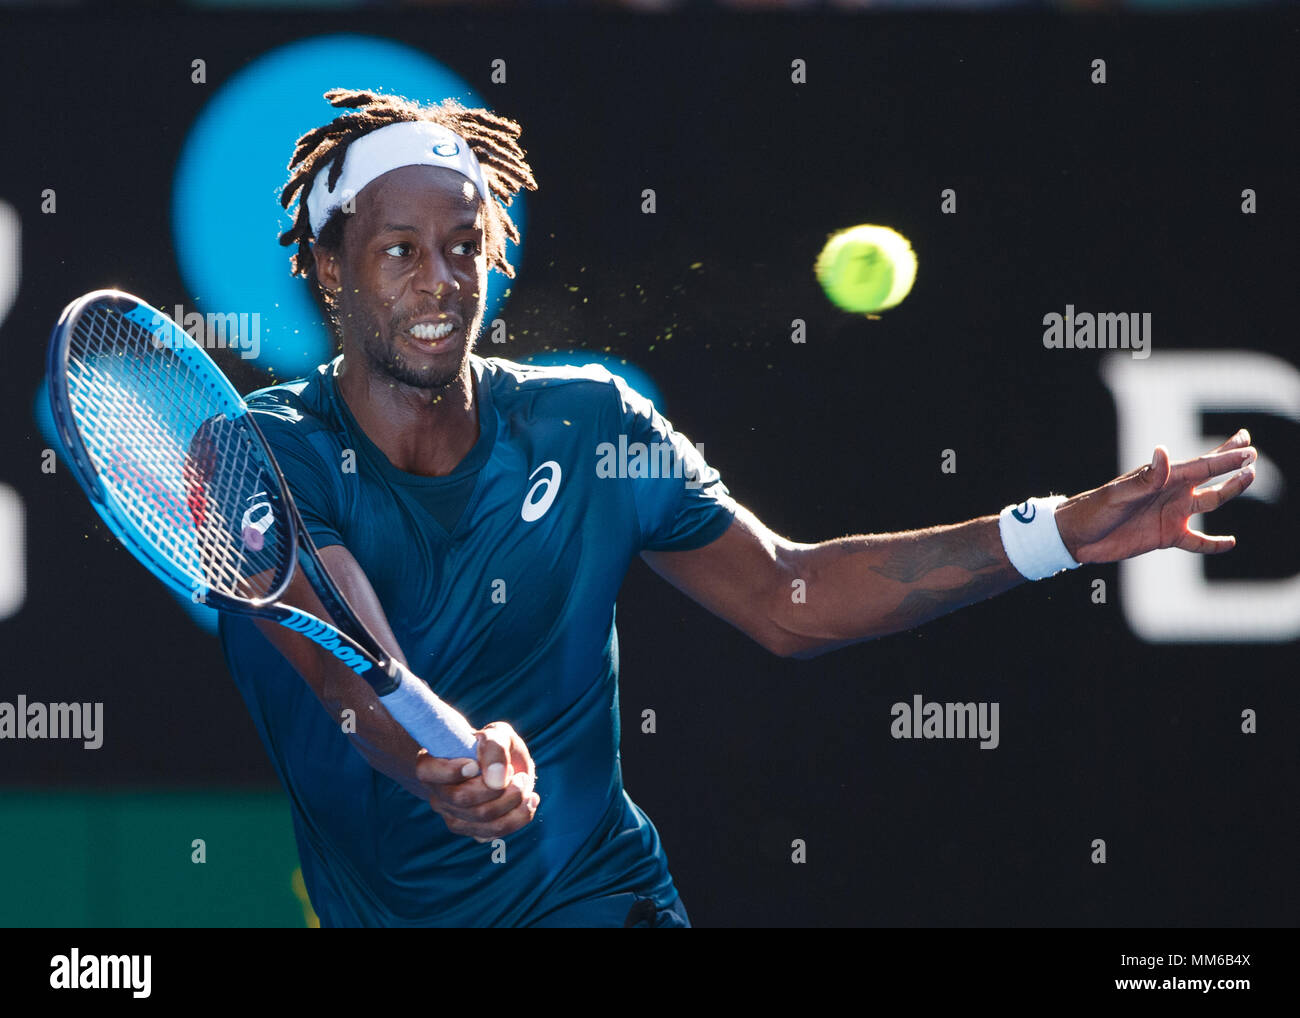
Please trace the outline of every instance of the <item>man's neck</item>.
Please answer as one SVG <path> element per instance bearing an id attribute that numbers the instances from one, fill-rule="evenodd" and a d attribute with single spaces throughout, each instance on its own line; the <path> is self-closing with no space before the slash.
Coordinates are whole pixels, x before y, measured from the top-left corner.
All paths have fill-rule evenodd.
<path id="1" fill-rule="evenodd" d="M 421 476 L 445 476 L 453 472 L 477 442 L 480 432 L 472 369 L 467 361 L 461 375 L 443 390 L 426 390 L 403 385 L 371 371 L 363 360 L 345 356 L 339 365 L 337 379 L 338 391 L 365 434 L 397 469 Z"/>

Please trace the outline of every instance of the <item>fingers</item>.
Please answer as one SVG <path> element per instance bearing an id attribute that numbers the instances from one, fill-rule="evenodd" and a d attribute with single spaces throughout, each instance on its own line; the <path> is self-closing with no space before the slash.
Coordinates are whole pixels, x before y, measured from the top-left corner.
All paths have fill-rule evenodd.
<path id="1" fill-rule="evenodd" d="M 486 726 L 479 732 L 478 761 L 482 771 L 484 781 L 489 788 L 500 790 L 507 787 L 513 774 L 511 757 L 512 739 L 518 739 L 511 726 L 500 723 L 493 723 Z"/>
<path id="2" fill-rule="evenodd" d="M 1166 448 L 1161 444 L 1155 448 L 1151 462 L 1116 478 L 1107 486 L 1126 484 L 1138 489 L 1144 489 L 1140 497 L 1146 497 L 1164 487 L 1171 472 L 1169 456 Z M 1122 496 L 1126 501 L 1135 497 L 1136 492 L 1124 487 Z"/>
<path id="3" fill-rule="evenodd" d="M 1234 549 L 1236 542 L 1235 536 L 1210 536 L 1198 531 L 1187 528 L 1181 538 L 1175 543 L 1175 547 L 1188 551 L 1203 554 L 1219 554 Z"/>
<path id="4" fill-rule="evenodd" d="M 1253 455 L 1249 463 L 1218 484 L 1193 493 L 1189 515 L 1213 511 L 1245 490 L 1254 480 L 1256 474 Z M 1202 554 L 1219 554 L 1233 549 L 1236 544 L 1235 536 L 1211 536 L 1187 527 L 1176 547 Z"/>
<path id="5" fill-rule="evenodd" d="M 1254 481 L 1256 474 L 1255 465 L 1252 463 L 1232 474 L 1226 479 L 1211 487 L 1194 491 L 1189 515 L 1213 511 L 1245 490 Z"/>
<path id="6" fill-rule="evenodd" d="M 1171 480 L 1177 484 L 1187 483 L 1200 484 L 1212 478 L 1254 463 L 1259 453 L 1250 444 L 1250 435 L 1246 429 L 1242 429 L 1210 453 L 1171 465 L 1167 449 L 1162 445 L 1156 447 L 1150 465 L 1139 468 L 1121 478 L 1144 488 L 1162 489 Z"/>
<path id="7" fill-rule="evenodd" d="M 1214 477 L 1254 463 L 1258 455 L 1257 450 L 1250 446 L 1232 448 L 1227 451 L 1216 451 L 1191 460 L 1184 461 L 1178 464 L 1174 472 L 1175 481 L 1181 482 L 1201 483 Z"/>
<path id="8" fill-rule="evenodd" d="M 540 798 L 533 793 L 536 777 L 536 768 L 524 740 L 509 725 L 495 722 L 493 727 L 499 727 L 508 735 L 509 755 L 511 775 L 510 783 L 520 788 L 523 792 L 526 800 L 530 797 L 538 802 Z"/>
<path id="9" fill-rule="evenodd" d="M 514 833 L 533 819 L 540 805 L 540 799 L 531 790 L 531 782 L 525 791 L 525 775 L 520 774 L 504 793 L 487 790 L 493 796 L 491 800 L 471 808 L 439 811 L 449 830 L 456 834 L 472 837 L 481 842 Z M 477 778 L 474 784 L 482 784 Z"/>
<path id="10" fill-rule="evenodd" d="M 521 803 L 530 804 L 535 808 L 540 801 L 532 789 L 531 779 L 527 775 L 519 774 L 504 791 L 488 787 L 481 777 L 463 781 L 457 786 L 436 786 L 429 798 L 430 806 L 445 819 L 450 827 L 454 821 L 476 827 L 489 825 L 515 810 Z"/>
<path id="11" fill-rule="evenodd" d="M 527 779 L 527 791 L 531 792 L 535 782 L 536 770 L 535 765 L 525 743 L 517 734 L 512 731 L 511 752 L 511 760 L 515 775 L 515 779 L 523 778 Z"/>
<path id="12" fill-rule="evenodd" d="M 454 833 L 473 838 L 481 844 L 516 832 L 532 821 L 537 811 L 537 805 L 525 800 L 512 810 L 489 824 L 476 824 L 447 820 L 447 827 Z"/>
<path id="13" fill-rule="evenodd" d="M 416 775 L 419 780 L 427 784 L 446 785 L 458 784 L 477 775 L 480 769 L 477 761 L 468 758 L 446 759 L 432 756 L 425 750 L 421 748 L 416 764 Z"/>
<path id="14" fill-rule="evenodd" d="M 464 819 L 485 820 L 501 814 L 480 808 L 493 803 L 507 795 L 525 796 L 532 791 L 531 786 L 525 789 L 512 782 L 505 791 L 487 786 L 481 775 L 471 779 L 461 778 L 454 784 L 426 783 L 427 793 L 431 806 L 440 813 L 455 815 Z"/>
<path id="15" fill-rule="evenodd" d="M 426 788 L 426 796 L 435 810 L 468 811 L 501 797 L 501 790 L 488 787 L 481 776 L 479 762 L 467 758 L 445 759 L 431 756 L 426 750 L 421 749 L 416 762 L 416 777 Z"/>
<path id="16" fill-rule="evenodd" d="M 1202 481 L 1217 475 L 1253 462 L 1257 457 L 1257 452 L 1252 446 L 1249 432 L 1245 429 L 1241 429 L 1209 453 L 1199 457 L 1179 463 L 1176 468 L 1179 480 Z"/>
<path id="17" fill-rule="evenodd" d="M 1155 448 L 1151 464 L 1152 482 L 1156 488 L 1163 488 L 1170 478 L 1172 471 L 1168 450 L 1162 445 Z"/>
<path id="18" fill-rule="evenodd" d="M 526 800 L 532 799 L 539 803 L 541 798 L 534 793 L 535 781 L 535 775 L 529 772 L 517 771 L 512 780 L 512 784 L 521 790 Z"/>
<path id="19" fill-rule="evenodd" d="M 1212 451 L 1216 453 L 1222 451 L 1249 446 L 1250 442 L 1250 437 L 1249 433 L 1246 429 L 1242 429 Z"/>

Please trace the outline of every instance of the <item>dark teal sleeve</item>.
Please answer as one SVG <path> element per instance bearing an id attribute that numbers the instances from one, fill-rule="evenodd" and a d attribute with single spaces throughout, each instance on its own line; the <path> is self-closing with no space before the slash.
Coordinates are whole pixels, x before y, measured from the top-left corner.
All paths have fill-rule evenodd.
<path id="1" fill-rule="evenodd" d="M 308 420 L 291 423 L 279 414 L 257 413 L 257 421 L 278 464 L 307 531 L 318 548 L 345 543 L 340 533 L 343 508 L 342 491 L 342 455 L 335 455 L 331 466 L 330 447 L 339 444 L 321 430 L 311 430 Z"/>
<path id="2" fill-rule="evenodd" d="M 718 472 L 706 462 L 703 453 L 658 412 L 650 402 L 618 376 L 613 376 L 613 384 L 617 395 L 620 431 L 627 438 L 621 446 L 617 435 L 612 440 L 621 449 L 626 448 L 625 462 L 640 527 L 642 551 L 684 551 L 702 547 L 717 539 L 729 526 L 738 508 Z"/>

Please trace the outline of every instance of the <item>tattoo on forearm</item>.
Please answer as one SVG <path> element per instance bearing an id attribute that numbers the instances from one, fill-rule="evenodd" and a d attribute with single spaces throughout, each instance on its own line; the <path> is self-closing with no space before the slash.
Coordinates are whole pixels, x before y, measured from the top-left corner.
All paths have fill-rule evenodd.
<path id="1" fill-rule="evenodd" d="M 800 634 L 808 646 L 806 656 L 912 628 L 957 609 L 1011 589 L 1024 581 L 1003 552 L 997 517 L 982 517 L 965 523 L 893 534 L 855 536 L 812 546 L 802 575 L 812 575 L 808 589 L 821 592 L 811 612 L 789 606 L 783 628 L 790 634 Z"/>
<path id="2" fill-rule="evenodd" d="M 1002 592 L 1009 585 L 994 576 L 980 576 L 959 587 L 936 589 L 921 589 L 909 591 L 897 607 L 881 619 L 890 632 L 904 631 L 957 609 Z"/>
<path id="3" fill-rule="evenodd" d="M 1000 542 L 995 546 L 988 541 L 991 530 L 963 526 L 944 529 L 938 536 L 932 531 L 908 535 L 906 539 L 895 539 L 874 547 L 868 570 L 898 583 L 918 586 L 904 594 L 900 603 L 880 620 L 892 631 L 905 630 L 964 606 L 1003 592 L 1019 582 L 1018 574 L 1009 569 L 1000 551 Z M 939 570 L 947 571 L 944 584 L 925 584 L 925 578 Z M 966 577 L 953 577 L 953 570 L 962 570 Z"/>
<path id="4" fill-rule="evenodd" d="M 1001 560 L 993 550 L 983 547 L 969 536 L 964 538 L 954 533 L 952 540 L 936 541 L 933 536 L 921 536 L 889 541 L 877 550 L 882 559 L 870 567 L 876 573 L 902 583 L 912 583 L 936 569 L 954 567 L 975 573 L 985 570 L 995 570 Z"/>

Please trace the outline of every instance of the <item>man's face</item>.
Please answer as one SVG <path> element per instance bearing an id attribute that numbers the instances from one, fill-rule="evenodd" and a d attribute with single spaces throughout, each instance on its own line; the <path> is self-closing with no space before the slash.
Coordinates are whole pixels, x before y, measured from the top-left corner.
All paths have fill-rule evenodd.
<path id="1" fill-rule="evenodd" d="M 356 198 L 356 210 L 344 227 L 342 252 L 318 251 L 317 272 L 323 285 L 335 293 L 346 354 L 349 342 L 363 353 L 374 372 L 415 388 L 440 391 L 460 377 L 483 321 L 487 262 L 483 253 L 484 203 L 464 176 L 443 167 L 409 166 L 390 171 L 368 184 Z"/>

